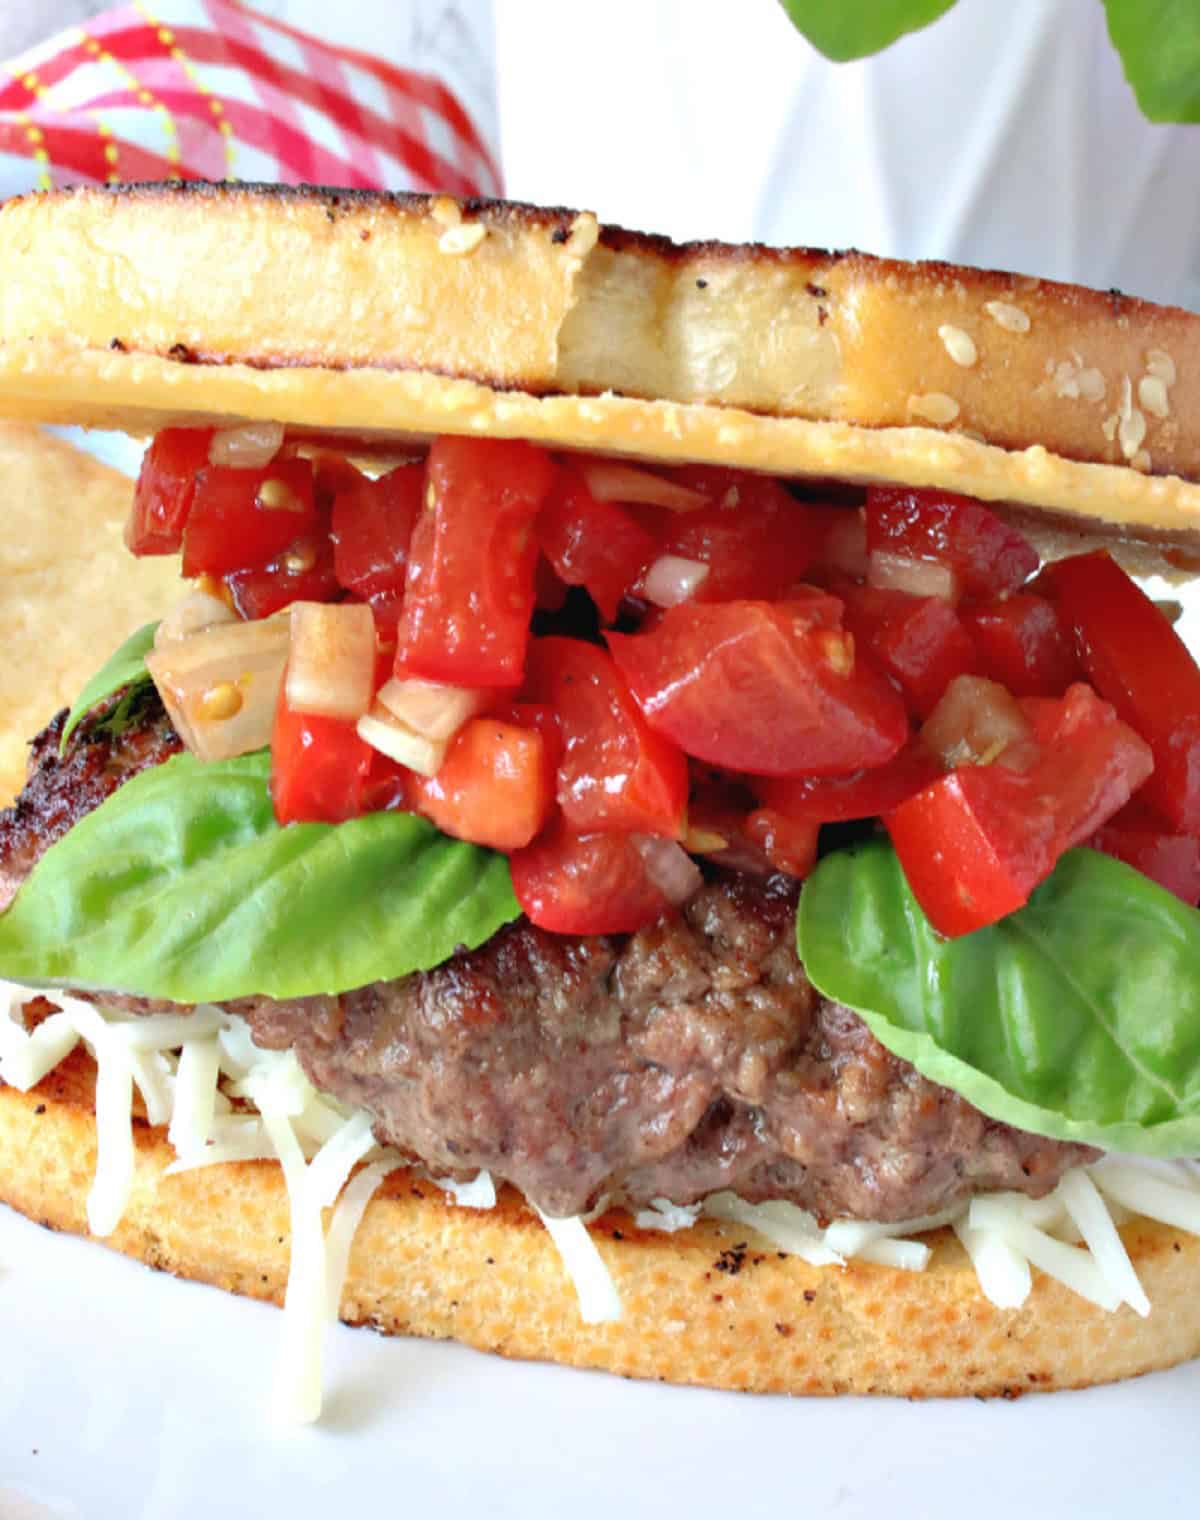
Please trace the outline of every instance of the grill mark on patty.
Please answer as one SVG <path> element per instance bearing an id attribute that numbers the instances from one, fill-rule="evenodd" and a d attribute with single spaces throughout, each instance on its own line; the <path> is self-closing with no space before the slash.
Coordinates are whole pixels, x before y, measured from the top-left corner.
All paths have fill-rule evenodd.
<path id="1" fill-rule="evenodd" d="M 903 1219 L 940 1211 L 978 1192 L 1005 1188 L 1040 1196 L 1093 1151 L 1031 1135 L 990 1119 L 882 1048 L 856 1014 L 816 993 L 799 963 L 794 945 L 795 882 L 731 874 L 706 884 L 682 912 L 632 936 L 554 936 L 521 919 L 474 952 L 461 952 L 436 969 L 342 994 L 282 1001 L 255 996 L 232 1003 L 262 1047 L 294 1050 L 317 1089 L 372 1112 L 377 1137 L 442 1173 L 465 1177 L 484 1167 L 552 1214 L 577 1214 L 617 1189 L 635 1203 L 662 1196 L 684 1204 L 726 1187 L 751 1200 L 786 1198 L 825 1218 Z M 135 725 L 114 738 L 103 730 L 104 708 L 87 718 L 60 762 L 56 753 L 64 714 L 34 741 L 31 779 L 15 807 L 0 816 L 0 880 L 13 889 L 43 850 L 126 779 L 181 748 L 156 696 L 150 693 Z M 162 1001 L 104 998 L 144 1014 L 174 1007 Z"/>
<path id="2" fill-rule="evenodd" d="M 144 685 L 133 694 L 119 734 L 115 736 L 104 727 L 126 693 L 118 692 L 98 704 L 81 720 L 62 759 L 58 749 L 69 712 L 63 708 L 32 742 L 26 784 L 12 808 L 0 811 L 0 912 L 6 909 L 26 876 L 44 852 L 129 778 L 181 751 L 182 745 L 153 686 Z"/>

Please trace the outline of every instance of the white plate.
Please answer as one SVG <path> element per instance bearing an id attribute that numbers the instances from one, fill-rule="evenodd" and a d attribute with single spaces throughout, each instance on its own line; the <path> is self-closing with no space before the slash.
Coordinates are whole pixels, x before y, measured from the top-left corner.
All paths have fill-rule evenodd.
<path id="1" fill-rule="evenodd" d="M 329 1334 L 325 1416 L 315 1429 L 280 1429 L 269 1415 L 280 1316 L 275 1311 L 151 1272 L 91 1243 L 52 1235 L 0 1209 L 0 1520 L 85 1516 L 185 1520 L 318 1515 L 357 1520 L 381 1509 L 411 1515 L 519 1516 L 521 1520 L 614 1520 L 614 1516 L 795 1514 L 869 1520 L 1003 1520 L 1147 1513 L 1178 1506 L 1196 1472 L 1194 1425 L 1200 1409 L 1200 1364 L 1106 1389 L 1004 1401 L 795 1400 L 728 1396 L 487 1358 L 455 1346 L 395 1341 L 339 1327 Z M 91 448 L 127 465 L 92 434 Z"/>
<path id="2" fill-rule="evenodd" d="M 368 1514 L 510 1516 L 526 1520 L 613 1520 L 617 1515 L 760 1516 L 769 1513 L 878 1519 L 969 1520 L 1177 1513 L 1195 1473 L 1195 1424 L 1200 1405 L 1200 1364 L 1106 1389 L 1005 1401 L 798 1400 L 743 1397 L 633 1383 L 606 1376 L 488 1358 L 454 1346 L 386 1340 L 366 1331 L 334 1330 L 329 1345 L 326 1415 L 318 1427 L 282 1430 L 270 1422 L 268 1403 L 280 1316 L 275 1311 L 149 1271 L 94 1244 L 56 1236 L 0 1210 L 0 1516 L 7 1520 L 76 1516 L 198 1520 Z"/>

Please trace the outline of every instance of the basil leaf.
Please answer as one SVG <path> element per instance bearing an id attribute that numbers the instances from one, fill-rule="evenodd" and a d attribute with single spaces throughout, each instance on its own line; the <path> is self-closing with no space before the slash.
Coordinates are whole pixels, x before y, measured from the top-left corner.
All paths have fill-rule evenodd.
<path id="1" fill-rule="evenodd" d="M 185 753 L 133 777 L 47 851 L 0 922 L 0 974 L 20 982 L 105 988 L 187 1003 L 224 1000 L 257 993 L 279 998 L 338 992 L 441 964 L 461 945 L 474 948 L 519 914 L 505 856 L 445 837 L 424 819 L 400 813 L 375 813 L 339 824 L 276 824 L 268 789 L 269 755 L 264 752 L 204 765 Z"/>
<path id="2" fill-rule="evenodd" d="M 951 8 L 956 0 L 780 0 L 795 27 L 823 54 L 834 61 L 842 62 L 860 58 L 884 49 L 903 35 L 930 24 Z"/>
<path id="3" fill-rule="evenodd" d="M 1126 77 L 1145 116 L 1156 122 L 1200 122 L 1200 13 L 1195 0 L 1104 0 L 1110 37 L 1121 56 Z"/>
<path id="4" fill-rule="evenodd" d="M 1200 914 L 1131 868 L 1086 848 L 1069 852 L 1023 908 L 996 924 L 952 941 L 937 935 L 917 906 L 892 847 L 875 842 L 827 856 L 803 887 L 798 914 L 798 949 L 809 976 L 820 992 L 858 1012 L 881 1043 L 928 1078 L 953 1089 L 991 1117 L 1052 1137 L 1153 1156 L 1200 1152 Z"/>
<path id="5" fill-rule="evenodd" d="M 92 707 L 123 687 L 135 682 L 151 680 L 145 665 L 145 656 L 153 647 L 154 637 L 159 624 L 155 622 L 146 625 L 130 636 L 87 683 L 72 707 L 61 737 L 59 750 L 60 756 L 65 753 L 69 739 L 81 720 Z"/>

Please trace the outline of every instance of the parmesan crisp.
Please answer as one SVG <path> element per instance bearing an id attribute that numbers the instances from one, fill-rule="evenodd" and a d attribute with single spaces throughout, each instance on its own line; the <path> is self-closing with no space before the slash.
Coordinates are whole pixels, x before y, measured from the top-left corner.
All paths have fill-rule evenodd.
<path id="1" fill-rule="evenodd" d="M 0 530 L 0 803 L 7 804 L 23 784 L 28 742 L 60 707 L 68 705 L 107 656 L 137 627 L 163 614 L 180 595 L 179 570 L 176 557 L 135 560 L 124 546 L 122 534 L 134 487 L 131 480 L 33 425 L 0 423 L 0 474 L 5 486 Z"/>

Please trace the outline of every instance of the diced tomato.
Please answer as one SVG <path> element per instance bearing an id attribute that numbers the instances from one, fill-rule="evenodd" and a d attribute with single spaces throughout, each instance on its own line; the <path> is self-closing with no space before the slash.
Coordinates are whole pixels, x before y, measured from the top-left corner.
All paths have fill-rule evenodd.
<path id="1" fill-rule="evenodd" d="M 364 809 L 364 792 L 374 750 L 360 739 L 352 722 L 293 712 L 286 704 L 284 688 L 281 684 L 271 743 L 272 759 L 271 791 L 276 819 L 282 825 L 303 821 L 336 823 L 358 816 Z"/>
<path id="2" fill-rule="evenodd" d="M 567 469 L 561 469 L 538 519 L 537 532 L 542 551 L 564 584 L 585 587 L 607 622 L 615 619 L 620 603 L 658 552 L 658 541 L 631 514 L 615 503 L 595 500 L 580 477 Z"/>
<path id="3" fill-rule="evenodd" d="M 507 853 L 529 845 L 545 824 L 553 802 L 554 770 L 548 763 L 543 735 L 533 728 L 523 728 L 491 718 L 469 720 L 455 736 L 435 777 L 413 776 L 409 784 L 410 807 L 430 819 L 446 834 Z"/>
<path id="4" fill-rule="evenodd" d="M 1086 842 L 1091 847 L 1124 861 L 1193 906 L 1200 902 L 1200 838 L 1174 832 L 1170 824 L 1139 798 L 1135 798 Z"/>
<path id="5" fill-rule="evenodd" d="M 331 515 L 334 502 L 339 494 L 353 491 L 367 476 L 342 455 L 332 452 L 322 452 L 311 456 L 314 482 L 314 492 L 318 513 L 326 521 Z"/>
<path id="6" fill-rule="evenodd" d="M 1037 586 L 1054 600 L 1063 627 L 1073 633 L 1080 662 L 1095 689 L 1116 708 L 1121 717 L 1151 745 L 1156 768 L 1147 786 L 1147 797 L 1181 832 L 1200 835 L 1200 669 L 1165 616 L 1104 550 L 1057 561 L 1044 569 Z"/>
<path id="7" fill-rule="evenodd" d="M 962 620 L 977 648 L 980 672 L 997 681 L 1019 697 L 1052 697 L 1060 694 L 1081 675 L 1071 639 L 1063 632 L 1054 604 L 1033 592 L 1018 592 L 961 610 Z"/>
<path id="8" fill-rule="evenodd" d="M 555 467 L 547 453 L 526 443 L 442 436 L 434 443 L 425 466 L 428 501 L 415 526 L 409 552 L 404 607 L 398 627 L 396 673 L 459 685 L 513 687 L 521 683 L 534 598 L 534 575 L 538 550 L 532 526 L 554 480 Z"/>
<path id="9" fill-rule="evenodd" d="M 425 472 L 419 463 L 398 466 L 375 481 L 361 475 L 338 490 L 333 498 L 330 536 L 333 543 L 333 560 L 338 583 L 365 601 L 380 597 L 400 597 L 404 588 L 409 547 L 415 523 L 421 509 Z"/>
<path id="10" fill-rule="evenodd" d="M 919 738 L 906 745 L 889 763 L 845 777 L 803 777 L 792 779 L 766 779 L 756 783 L 755 790 L 764 805 L 793 820 L 817 824 L 848 821 L 876 817 L 889 812 L 943 775 L 943 768 L 938 759 Z"/>
<path id="11" fill-rule="evenodd" d="M 563 735 L 558 713 L 546 703 L 514 701 L 499 703 L 490 707 L 484 715 L 523 728 L 533 728 L 542 736 L 545 758 L 552 774 L 556 772 L 562 757 L 563 747 Z"/>
<path id="12" fill-rule="evenodd" d="M 285 551 L 296 539 L 314 532 L 318 526 L 311 465 L 307 459 L 277 459 L 264 470 L 248 470 L 209 466 L 197 476 L 194 499 L 183 533 L 182 573 L 189 577 L 206 573 L 219 576 L 239 569 L 261 567 Z"/>
<path id="13" fill-rule="evenodd" d="M 363 783 L 361 813 L 392 810 L 409 811 L 409 785 L 413 774 L 409 769 L 372 747 L 366 775 Z"/>
<path id="14" fill-rule="evenodd" d="M 1154 768 L 1149 748 L 1088 686 L 1076 685 L 1058 702 L 1027 701 L 1043 753 L 1024 773 L 997 764 L 958 768 L 900 805 L 884 819 L 912 890 L 934 927 L 947 936 L 961 935 L 995 921 L 1024 904 L 1064 851 L 1087 839 L 1128 800 Z"/>
<path id="15" fill-rule="evenodd" d="M 1028 770 L 1038 759 L 1041 751 L 1026 708 L 1042 699 L 1016 699 L 1004 686 L 980 676 L 964 675 L 952 681 L 920 731 L 920 742 L 938 758 L 945 771 L 968 765 L 985 765 L 995 762 L 1015 770 Z M 1048 701 L 1042 704 L 1055 714 L 1058 705 Z"/>
<path id="16" fill-rule="evenodd" d="M 628 833 L 573 834 L 561 816 L 531 845 L 509 857 L 514 893 L 532 924 L 563 934 L 600 934 L 636 932 L 671 911 L 671 903 L 649 878 L 643 856 Z"/>
<path id="17" fill-rule="evenodd" d="M 1039 566 L 1038 554 L 1025 538 L 977 500 L 940 491 L 878 486 L 869 488 L 866 513 L 868 551 L 882 551 L 905 558 L 937 561 L 955 571 L 966 597 L 992 598 L 1021 585 Z"/>
<path id="18" fill-rule="evenodd" d="M 915 714 L 927 718 L 951 680 L 977 668 L 976 648 L 952 606 L 936 597 L 924 597 L 869 586 L 839 585 L 836 590 L 845 602 L 844 625 L 879 664 L 900 684 Z"/>
<path id="19" fill-rule="evenodd" d="M 819 544 L 810 572 L 813 577 L 823 579 L 827 574 L 858 579 L 865 577 L 868 567 L 864 509 L 805 503 L 804 509 L 814 527 L 820 530 Z"/>
<path id="20" fill-rule="evenodd" d="M 281 555 L 264 567 L 234 571 L 225 577 L 237 611 L 243 619 L 252 620 L 268 617 L 295 601 L 329 602 L 339 598 L 341 590 L 334 572 L 333 551 L 330 543 L 318 530 L 316 534 L 298 539 Z"/>
<path id="21" fill-rule="evenodd" d="M 829 598 L 771 604 L 755 601 L 734 601 L 711 606 L 686 605 L 666 610 L 650 632 L 607 637 L 615 660 L 649 724 L 689 754 L 727 769 L 762 775 L 839 775 L 886 763 L 910 737 L 903 700 L 886 678 L 856 651 L 851 637 L 823 623 Z"/>
<path id="22" fill-rule="evenodd" d="M 708 564 L 710 572 L 695 594 L 695 600 L 709 603 L 748 598 L 773 600 L 803 578 L 824 544 L 829 525 L 827 517 L 818 509 L 802 504 L 779 482 L 766 476 L 713 466 L 691 466 L 675 471 L 676 480 L 711 497 L 713 506 L 685 513 L 668 513 L 661 552 Z"/>
<path id="23" fill-rule="evenodd" d="M 569 638 L 551 637 L 535 639 L 530 647 L 525 695 L 557 712 L 564 744 L 557 776 L 557 799 L 569 827 L 576 833 L 616 830 L 678 838 L 683 830 L 688 784 L 686 759 L 679 749 L 648 726 L 609 654 L 600 647 Z"/>
<path id="24" fill-rule="evenodd" d="M 391 645 L 393 664 L 399 621 L 403 607 L 403 593 L 385 593 L 377 594 L 369 599 L 376 625 L 377 636 Z"/>
<path id="25" fill-rule="evenodd" d="M 747 836 L 759 846 L 774 869 L 799 878 L 807 877 L 816 863 L 819 829 L 819 825 L 798 821 L 770 808 L 758 808 L 746 816 L 745 829 Z"/>
<path id="26" fill-rule="evenodd" d="M 687 834 L 684 842 L 689 851 L 731 870 L 763 876 L 783 872 L 800 878 L 808 874 L 815 863 L 820 825 L 787 817 L 768 807 L 757 807 L 751 793 L 740 785 L 727 782 L 702 784 L 689 801 Z"/>
<path id="27" fill-rule="evenodd" d="M 569 587 L 559 576 L 544 554 L 539 554 L 535 571 L 535 607 L 539 610 L 547 612 L 556 612 L 562 609 L 567 599 Z"/>
<path id="28" fill-rule="evenodd" d="M 170 428 L 158 433 L 144 456 L 135 491 L 133 507 L 125 531 L 126 546 L 137 556 L 170 554 L 179 550 L 194 495 L 197 474 L 209 467 L 208 452 L 214 433 L 212 429 Z"/>

